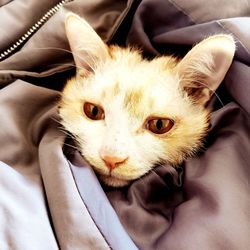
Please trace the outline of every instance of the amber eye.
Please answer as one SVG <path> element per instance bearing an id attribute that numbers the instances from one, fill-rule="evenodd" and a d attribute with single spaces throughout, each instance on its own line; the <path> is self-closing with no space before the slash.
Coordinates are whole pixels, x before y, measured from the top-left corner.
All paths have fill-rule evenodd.
<path id="1" fill-rule="evenodd" d="M 152 132 L 153 133 L 158 134 L 162 134 L 166 133 L 173 127 L 174 123 L 173 121 L 167 118 L 154 118 L 147 121 L 146 128 Z"/>
<path id="2" fill-rule="evenodd" d="M 92 119 L 93 120 L 100 120 L 104 119 L 105 116 L 104 113 L 103 109 L 99 106 L 88 102 L 85 102 L 83 108 L 84 112 L 88 118 Z"/>

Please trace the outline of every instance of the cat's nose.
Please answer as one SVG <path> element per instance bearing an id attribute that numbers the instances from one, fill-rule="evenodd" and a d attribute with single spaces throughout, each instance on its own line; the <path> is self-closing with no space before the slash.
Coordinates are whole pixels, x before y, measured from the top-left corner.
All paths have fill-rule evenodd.
<path id="1" fill-rule="evenodd" d="M 129 157 L 124 157 L 112 155 L 101 155 L 102 160 L 104 161 L 106 166 L 111 170 L 112 170 L 117 167 L 121 164 L 125 162 L 128 158 Z"/>

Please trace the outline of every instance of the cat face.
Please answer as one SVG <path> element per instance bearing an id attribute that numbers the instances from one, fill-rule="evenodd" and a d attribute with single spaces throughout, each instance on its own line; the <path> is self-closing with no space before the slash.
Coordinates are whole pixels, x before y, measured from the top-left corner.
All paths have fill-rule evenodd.
<path id="1" fill-rule="evenodd" d="M 229 62 L 221 59 L 221 54 L 217 59 L 214 52 L 208 48 L 209 53 L 203 54 L 204 47 L 208 46 L 209 41 L 203 46 L 197 45 L 193 50 L 193 55 L 189 53 L 181 62 L 171 57 L 163 56 L 150 61 L 143 59 L 137 50 L 125 49 L 115 46 L 106 46 L 93 30 L 85 21 L 74 15 L 70 15 L 66 21 L 66 30 L 76 64 L 79 69 L 76 76 L 69 80 L 63 92 L 59 110 L 62 125 L 76 138 L 80 152 L 98 174 L 103 182 L 111 186 L 123 186 L 147 173 L 157 164 L 168 163 L 175 165 L 180 164 L 186 157 L 196 152 L 201 145 L 208 128 L 208 111 L 203 107 L 211 96 L 211 92 L 219 85 L 231 63 L 234 50 L 233 40 L 227 36 L 218 36 L 214 39 L 224 39 L 229 45 L 223 56 L 228 55 Z M 215 72 L 216 60 L 225 68 L 217 77 L 213 73 L 213 84 L 208 88 L 203 86 L 209 84 L 211 71 Z M 200 56 L 198 61 L 197 52 Z"/>
<path id="2" fill-rule="evenodd" d="M 158 163 L 167 162 L 174 164 L 180 163 L 186 154 L 190 154 L 198 148 L 207 128 L 207 112 L 200 106 L 194 106 L 190 100 L 184 96 L 179 87 L 179 79 L 171 70 L 176 61 L 170 58 L 163 58 L 166 63 L 167 71 L 162 64 L 161 58 L 153 61 L 143 61 L 138 53 L 118 48 L 112 48 L 112 58 L 96 69 L 86 77 L 76 77 L 70 80 L 64 90 L 63 101 L 60 111 L 63 123 L 66 129 L 76 136 L 81 153 L 108 185 L 122 185 L 147 173 Z M 105 156 L 115 157 L 119 159 L 115 167 L 109 167 L 105 161 Z"/>

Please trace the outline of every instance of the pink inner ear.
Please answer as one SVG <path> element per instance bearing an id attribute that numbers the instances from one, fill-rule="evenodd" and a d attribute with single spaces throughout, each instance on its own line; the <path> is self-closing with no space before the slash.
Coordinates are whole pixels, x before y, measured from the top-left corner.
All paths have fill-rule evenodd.
<path id="1" fill-rule="evenodd" d="M 199 87 L 200 88 L 195 88 L 189 87 L 191 88 L 184 88 L 184 90 L 192 100 L 195 103 L 201 105 L 206 106 L 207 102 L 209 101 L 211 97 L 214 93 L 214 91 L 207 88 Z"/>
<path id="2" fill-rule="evenodd" d="M 231 36 L 225 35 L 216 35 L 208 38 L 204 40 L 198 44 L 192 49 L 188 53 L 180 62 L 177 66 L 177 71 L 181 79 L 180 83 L 182 87 L 195 102 L 204 105 L 210 100 L 211 96 L 216 90 L 219 86 L 223 80 L 232 62 L 235 50 L 235 46 L 234 41 Z"/>

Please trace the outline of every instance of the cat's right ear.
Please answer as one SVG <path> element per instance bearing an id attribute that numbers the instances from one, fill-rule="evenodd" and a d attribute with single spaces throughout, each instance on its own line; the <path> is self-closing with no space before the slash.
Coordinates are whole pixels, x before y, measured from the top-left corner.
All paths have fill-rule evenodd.
<path id="1" fill-rule="evenodd" d="M 65 27 L 66 33 L 70 46 L 74 59 L 77 69 L 77 73 L 84 76 L 90 72 L 95 70 L 96 66 L 105 61 L 109 55 L 108 50 L 106 45 L 90 25 L 83 19 L 77 15 L 71 13 L 67 15 L 65 22 Z"/>
<path id="2" fill-rule="evenodd" d="M 180 85 L 181 87 L 195 103 L 205 106 L 210 99 L 212 95 L 216 90 L 219 86 L 224 78 L 232 62 L 236 48 L 234 39 L 231 35 L 221 34 L 217 34 L 209 37 L 199 43 L 192 48 L 187 54 L 179 63 L 176 68 L 179 76 L 180 76 Z"/>

